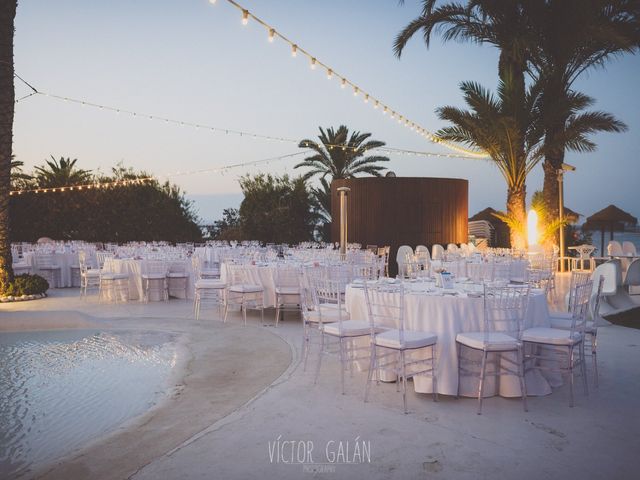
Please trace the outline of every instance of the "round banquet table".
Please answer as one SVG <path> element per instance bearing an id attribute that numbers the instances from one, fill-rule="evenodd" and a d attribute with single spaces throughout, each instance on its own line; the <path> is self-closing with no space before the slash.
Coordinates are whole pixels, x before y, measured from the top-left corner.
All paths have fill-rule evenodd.
<path id="1" fill-rule="evenodd" d="M 441 289 L 426 293 L 424 284 L 416 283 L 409 286 L 414 291 L 405 291 L 405 329 L 425 331 L 437 334 L 437 377 L 438 393 L 446 395 L 456 395 L 458 391 L 458 383 L 460 379 L 460 396 L 478 397 L 478 376 L 466 376 L 459 378 L 457 352 L 455 339 L 457 334 L 462 332 L 483 331 L 483 298 L 469 296 L 461 290 L 451 290 L 445 295 Z M 530 297 L 525 324 L 525 328 L 536 326 L 548 326 L 549 313 L 545 294 L 539 290 L 533 290 Z M 485 396 L 499 395 L 506 397 L 516 397 L 521 395 L 518 378 L 514 376 L 485 377 Z M 364 289 L 349 285 L 346 291 L 345 303 L 351 319 L 366 320 L 366 303 Z M 551 394 L 551 383 L 555 386 L 562 381 L 557 378 L 546 379 L 538 369 L 527 372 L 525 379 L 527 394 L 536 396 Z M 415 391 L 419 393 L 432 393 L 432 380 L 424 376 L 415 376 L 413 380 Z M 481 359 L 481 353 L 464 348 L 463 353 L 466 357 Z M 381 378 L 386 381 L 395 381 L 395 376 L 390 372 L 382 372 Z M 359 339 L 365 346 L 368 339 Z M 358 366 L 367 368 L 362 361 Z M 399 325 L 387 325 L 395 329 Z M 411 354 L 420 355 L 419 351 Z"/>
<path id="2" fill-rule="evenodd" d="M 80 285 L 74 285 L 71 268 L 73 266 L 78 266 L 79 262 L 79 257 L 77 252 L 51 252 L 53 263 L 60 267 L 60 282 L 57 286 L 57 288 L 65 288 Z M 33 272 L 38 273 L 37 258 L 40 252 L 24 252 L 23 257 L 24 261 L 30 265 Z"/>
<path id="3" fill-rule="evenodd" d="M 127 273 L 129 276 L 129 300 L 134 300 L 143 301 L 144 297 L 143 292 L 142 274 L 147 273 L 148 260 L 140 259 L 120 259 L 110 258 L 105 261 L 104 270 L 116 273 Z M 185 267 L 185 271 L 188 276 L 187 281 L 187 298 L 193 299 L 194 295 L 194 275 L 193 268 L 189 259 L 181 260 L 169 261 L 170 271 L 173 264 L 184 262 Z M 181 299 L 184 295 L 184 291 L 175 291 L 171 290 L 170 295 Z M 158 301 L 162 299 L 158 295 L 149 297 L 149 301 Z"/>

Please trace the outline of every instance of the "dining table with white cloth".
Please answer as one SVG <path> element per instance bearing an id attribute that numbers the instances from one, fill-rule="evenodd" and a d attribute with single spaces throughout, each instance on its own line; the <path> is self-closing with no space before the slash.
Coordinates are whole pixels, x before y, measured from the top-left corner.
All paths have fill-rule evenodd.
<path id="1" fill-rule="evenodd" d="M 53 252 L 44 252 L 33 251 L 23 253 L 23 262 L 29 265 L 32 272 L 38 274 L 38 255 L 51 255 L 52 264 L 56 265 L 60 267 L 60 273 L 59 282 L 57 285 L 58 288 L 66 288 L 80 285 L 73 285 L 72 266 L 78 267 L 79 263 L 79 257 L 78 252 L 61 252 L 57 251 Z"/>
<path id="2" fill-rule="evenodd" d="M 507 258 L 508 259 L 500 259 L 490 262 L 468 258 L 453 260 L 445 262 L 434 260 L 431 263 L 432 269 L 443 268 L 458 277 L 462 277 L 474 279 L 489 279 L 492 277 L 491 270 L 495 264 L 508 265 L 509 279 L 524 279 L 526 270 L 529 265 L 528 260 Z"/>
<path id="3" fill-rule="evenodd" d="M 148 264 L 152 260 L 128 258 L 123 259 L 117 258 L 106 258 L 103 270 L 114 273 L 125 273 L 129 275 L 129 300 L 133 300 L 144 301 L 143 281 L 142 275 L 148 272 Z M 180 264 L 184 264 L 184 271 L 187 275 L 187 298 L 192 299 L 194 296 L 194 274 L 192 264 L 189 259 L 167 261 L 171 272 L 174 265 Z M 181 298 L 184 296 L 184 291 L 175 291 L 171 290 L 169 295 Z M 154 301 L 162 300 L 153 294 L 149 300 Z"/>
<path id="4" fill-rule="evenodd" d="M 484 330 L 484 308 L 480 285 L 455 285 L 455 289 L 447 290 L 434 287 L 434 283 L 425 282 L 405 283 L 405 300 L 404 329 L 431 332 L 437 334 L 437 392 L 446 395 L 457 395 L 460 380 L 460 395 L 474 397 L 478 394 L 478 375 L 459 377 L 456 339 L 457 333 L 468 332 L 479 332 Z M 531 290 L 525 321 L 525 328 L 537 326 L 548 326 L 549 313 L 545 293 L 541 290 Z M 518 378 L 514 376 L 501 377 L 486 377 L 485 382 L 485 396 L 499 395 L 505 397 L 515 397 L 522 396 Z M 345 305 L 351 319 L 367 320 L 365 291 L 362 285 L 351 284 L 346 287 Z M 525 379 L 527 394 L 537 396 L 551 394 L 551 383 L 555 386 L 562 381 L 557 378 L 546 379 L 538 370 L 527 371 Z M 432 378 L 417 376 L 412 379 L 417 393 L 432 393 Z M 482 352 L 464 349 L 465 358 L 480 359 Z M 384 381 L 394 381 L 395 377 L 392 372 L 383 371 L 380 378 Z M 366 338 L 357 340 L 363 345 L 370 340 Z M 360 362 L 360 368 L 369 368 L 364 362 Z M 507 353 L 503 356 L 512 355 L 511 359 L 515 361 L 515 354 Z M 397 329 L 400 325 L 385 325 Z M 400 293 L 388 293 L 393 296 Z"/>

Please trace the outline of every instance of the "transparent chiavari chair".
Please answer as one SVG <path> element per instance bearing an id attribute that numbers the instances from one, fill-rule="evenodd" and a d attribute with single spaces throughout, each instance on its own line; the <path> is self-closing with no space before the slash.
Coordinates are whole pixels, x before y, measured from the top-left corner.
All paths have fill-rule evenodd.
<path id="1" fill-rule="evenodd" d="M 225 262 L 227 270 L 227 281 L 228 285 L 226 294 L 224 320 L 226 322 L 229 306 L 239 306 L 246 326 L 247 322 L 247 309 L 260 310 L 262 323 L 264 323 L 264 287 L 250 281 L 248 273 L 244 265 L 233 265 Z"/>
<path id="2" fill-rule="evenodd" d="M 168 266 L 167 281 L 168 295 L 171 296 L 177 297 L 176 292 L 182 292 L 185 300 L 188 298 L 188 292 L 189 274 L 187 271 L 187 260 L 175 258 L 170 261 Z"/>
<path id="3" fill-rule="evenodd" d="M 490 376 L 497 377 L 506 375 L 517 376 L 519 379 L 524 410 L 527 411 L 526 390 L 524 379 L 524 352 L 521 338 L 529 300 L 530 287 L 526 285 L 510 286 L 496 286 L 485 283 L 484 288 L 483 313 L 483 332 L 468 332 L 460 333 L 456 336 L 459 376 L 478 376 L 478 414 L 482 414 L 482 404 L 484 395 L 485 377 Z M 464 356 L 465 349 L 480 352 L 482 357 L 480 362 Z M 493 371 L 487 372 L 487 366 L 493 365 Z M 495 362 L 489 362 L 490 355 L 495 358 Z M 475 369 L 480 366 L 479 374 Z M 514 355 L 502 355 L 510 353 Z"/>
<path id="4" fill-rule="evenodd" d="M 437 378 L 436 353 L 437 335 L 432 333 L 406 329 L 405 322 L 405 292 L 403 283 L 396 285 L 381 283 L 371 285 L 365 284 L 365 293 L 370 332 L 370 359 L 364 401 L 367 401 L 374 374 L 376 383 L 379 384 L 381 369 L 393 369 L 397 379 L 397 384 L 402 383 L 402 390 L 404 413 L 407 413 L 406 385 L 407 379 L 419 375 L 431 377 L 433 384 L 433 400 L 437 402 Z M 418 357 L 416 353 L 428 353 L 426 357 L 422 356 Z"/>
<path id="5" fill-rule="evenodd" d="M 88 289 L 94 288 L 99 292 L 100 284 L 100 270 L 91 267 L 87 253 L 83 250 L 78 251 L 80 274 L 80 297 L 86 297 Z"/>
<path id="6" fill-rule="evenodd" d="M 346 368 L 353 369 L 353 363 L 359 359 L 357 355 L 362 349 L 358 348 L 354 340 L 365 337 L 370 335 L 370 327 L 368 321 L 343 318 L 344 307 L 343 306 L 346 283 L 344 279 L 337 276 L 324 275 L 314 275 L 309 278 L 315 304 L 315 311 L 319 312 L 321 321 L 319 328 L 321 335 L 314 384 L 318 381 L 323 355 L 330 353 L 326 347 L 337 346 L 340 363 L 341 381 L 341 394 L 345 393 L 344 373 Z M 330 312 L 338 318 L 329 324 L 321 320 L 325 312 Z"/>
<path id="7" fill-rule="evenodd" d="M 54 254 L 39 252 L 36 255 L 36 267 L 39 275 L 46 279 L 51 288 L 57 288 L 61 282 L 61 267 L 56 262 Z"/>
<path id="8" fill-rule="evenodd" d="M 194 317 L 199 320 L 202 306 L 218 306 L 219 313 L 222 317 L 222 310 L 226 304 L 226 283 L 220 279 L 206 278 L 202 278 L 200 268 L 202 264 L 199 258 L 195 256 L 191 258 L 194 274 Z"/>
<path id="9" fill-rule="evenodd" d="M 275 325 L 278 326 L 281 314 L 284 320 L 284 312 L 287 311 L 301 312 L 300 286 L 298 268 L 292 265 L 288 265 L 278 264 L 274 271 L 274 279 L 276 299 Z"/>
<path id="10" fill-rule="evenodd" d="M 570 407 L 574 406 L 574 368 L 579 367 L 583 377 L 584 393 L 588 396 L 588 387 L 586 375 L 586 367 L 584 347 L 587 322 L 587 316 L 593 285 L 591 281 L 576 286 L 572 294 L 573 298 L 570 302 L 572 306 L 570 328 L 566 330 L 550 327 L 537 327 L 525 329 L 522 335 L 522 339 L 531 352 L 526 355 L 527 369 L 535 369 L 564 374 L 568 374 L 570 378 Z"/>
<path id="11" fill-rule="evenodd" d="M 100 283 L 98 295 L 99 302 L 106 301 L 115 303 L 128 301 L 129 297 L 129 274 L 124 272 L 116 272 L 114 267 L 113 256 L 114 255 L 103 257 L 103 263 L 100 272 Z M 99 256 L 97 261 L 100 261 Z"/>
<path id="12" fill-rule="evenodd" d="M 163 301 L 167 301 L 169 297 L 168 292 L 168 287 L 167 276 L 169 269 L 167 262 L 163 260 L 156 259 L 152 260 L 147 260 L 145 264 L 145 272 L 141 274 L 142 279 L 143 297 L 145 303 L 148 303 L 153 294 L 157 294 Z"/>

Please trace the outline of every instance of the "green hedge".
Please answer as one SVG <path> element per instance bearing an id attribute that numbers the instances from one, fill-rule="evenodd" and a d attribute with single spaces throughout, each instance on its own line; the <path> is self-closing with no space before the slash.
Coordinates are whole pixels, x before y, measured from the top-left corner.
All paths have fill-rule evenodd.
<path id="1" fill-rule="evenodd" d="M 16 275 L 13 282 L 9 285 L 4 293 L 5 296 L 17 296 L 28 295 L 43 294 L 48 290 L 49 285 L 46 279 L 38 275 L 22 274 L 20 275 Z"/>

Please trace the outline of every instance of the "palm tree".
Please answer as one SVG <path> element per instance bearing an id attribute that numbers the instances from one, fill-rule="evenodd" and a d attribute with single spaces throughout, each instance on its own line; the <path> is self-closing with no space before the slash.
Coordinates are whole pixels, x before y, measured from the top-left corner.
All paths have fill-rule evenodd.
<path id="1" fill-rule="evenodd" d="M 440 129 L 436 134 L 440 138 L 457 142 L 486 151 L 504 178 L 507 184 L 507 217 L 513 220 L 512 225 L 524 225 L 526 213 L 526 179 L 528 174 L 541 159 L 542 153 L 541 147 L 542 135 L 540 131 L 536 106 L 538 92 L 535 85 L 525 94 L 525 110 L 528 114 L 526 117 L 513 115 L 512 103 L 519 101 L 518 94 L 501 81 L 499 84 L 497 97 L 475 82 L 462 82 L 461 87 L 464 100 L 470 110 L 465 110 L 450 106 L 441 107 L 437 111 L 439 118 L 448 121 L 454 125 Z M 522 228 L 510 228 L 512 248 L 525 248 L 525 236 Z M 520 144 L 525 146 L 523 157 L 514 146 Z"/>
<path id="2" fill-rule="evenodd" d="M 640 3 L 626 0 L 549 0 L 535 21 L 538 39 L 530 57 L 534 76 L 541 85 L 541 98 L 540 107 L 545 133 L 544 185 L 543 192 L 547 210 L 551 218 L 556 218 L 559 210 L 557 172 L 562 166 L 566 149 L 573 149 L 566 142 L 566 128 L 576 111 L 571 87 L 577 78 L 592 67 L 601 67 L 614 57 L 627 53 L 636 53 L 640 44 Z M 583 127 L 588 121 L 592 126 L 592 131 L 620 132 L 626 130 L 625 126 L 610 115 L 596 113 L 581 118 Z M 592 147 L 582 151 L 592 151 Z"/>
<path id="3" fill-rule="evenodd" d="M 77 159 L 73 159 L 61 157 L 58 162 L 51 154 L 51 161 L 47 160 L 45 166 L 35 167 L 37 184 L 41 187 L 58 187 L 76 185 L 88 182 L 92 179 L 91 171 L 75 168 Z"/>
<path id="4" fill-rule="evenodd" d="M 326 131 L 320 126 L 320 144 L 308 139 L 304 139 L 299 143 L 299 147 L 313 150 L 315 154 L 306 158 L 293 168 L 307 167 L 311 169 L 303 177 L 305 181 L 316 175 L 320 175 L 322 179 L 329 176 L 330 180 L 352 178 L 361 173 L 379 176 L 385 168 L 376 163 L 389 161 L 389 157 L 379 156 L 364 156 L 369 151 L 384 146 L 385 142 L 374 140 L 367 141 L 372 134 L 369 133 L 352 132 L 350 136 L 347 126 L 341 125 L 336 131 L 330 127 Z"/>
<path id="5" fill-rule="evenodd" d="M 24 166 L 24 162 L 12 159 L 14 158 L 12 155 L 10 164 L 11 170 L 10 177 L 11 185 L 12 189 L 16 189 L 25 188 L 30 180 L 32 180 L 32 176 L 23 172 L 22 167 Z"/>
<path id="6" fill-rule="evenodd" d="M 6 0 L 1 3 L 0 8 L 0 295 L 13 281 L 12 256 L 11 251 L 9 207 L 11 162 L 12 156 L 12 130 L 15 102 L 13 51 L 14 25 L 17 4 L 17 0 Z"/>

